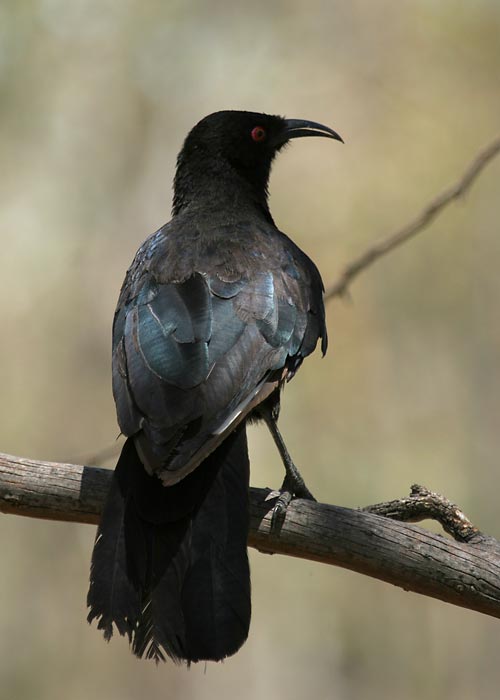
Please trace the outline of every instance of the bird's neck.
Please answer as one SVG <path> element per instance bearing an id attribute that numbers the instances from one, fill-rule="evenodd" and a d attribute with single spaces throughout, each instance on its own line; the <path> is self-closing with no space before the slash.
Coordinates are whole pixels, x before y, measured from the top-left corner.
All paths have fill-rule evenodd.
<path id="1" fill-rule="evenodd" d="M 185 162 L 180 158 L 174 182 L 173 216 L 189 210 L 210 212 L 221 211 L 231 218 L 252 215 L 273 223 L 268 204 L 267 184 L 269 177 L 269 168 L 258 171 L 254 169 L 247 171 L 237 169 L 226 161 L 221 162 L 213 161 L 201 163 Z"/>

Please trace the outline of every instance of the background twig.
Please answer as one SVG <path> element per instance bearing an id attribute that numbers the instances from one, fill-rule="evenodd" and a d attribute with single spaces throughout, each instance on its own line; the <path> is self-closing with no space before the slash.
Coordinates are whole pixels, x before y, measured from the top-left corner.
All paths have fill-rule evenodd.
<path id="1" fill-rule="evenodd" d="M 500 151 L 500 137 L 498 137 L 483 150 L 478 153 L 459 180 L 440 194 L 429 203 L 413 221 L 371 246 L 356 258 L 347 264 L 337 280 L 326 289 L 325 300 L 329 300 L 335 297 L 345 296 L 349 286 L 355 277 L 379 259 L 427 227 L 451 202 L 464 195 L 484 168 Z"/>

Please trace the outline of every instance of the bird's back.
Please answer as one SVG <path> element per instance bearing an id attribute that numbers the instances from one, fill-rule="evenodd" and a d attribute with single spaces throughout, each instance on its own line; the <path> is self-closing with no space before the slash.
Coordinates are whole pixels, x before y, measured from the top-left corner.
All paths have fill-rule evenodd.
<path id="1" fill-rule="evenodd" d="M 313 351 L 320 337 L 325 352 L 326 342 L 321 278 L 315 266 L 301 250 L 272 224 L 264 220 L 219 220 L 213 215 L 204 217 L 198 212 L 177 216 L 144 242 L 126 276 L 115 315 L 113 365 L 114 390 L 120 426 L 125 435 L 135 435 L 142 455 L 153 471 L 160 473 L 167 483 L 173 483 L 197 465 L 194 456 L 224 426 L 267 380 L 278 381 L 291 378 L 304 358 Z"/>

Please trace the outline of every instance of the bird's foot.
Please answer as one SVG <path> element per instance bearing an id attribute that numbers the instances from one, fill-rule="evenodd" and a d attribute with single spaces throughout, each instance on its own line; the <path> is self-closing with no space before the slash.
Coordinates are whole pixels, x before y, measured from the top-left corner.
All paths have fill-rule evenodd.
<path id="1" fill-rule="evenodd" d="M 308 500 L 317 501 L 307 487 L 298 470 L 293 475 L 287 474 L 279 491 L 273 491 L 269 497 L 277 497 L 272 513 L 270 529 L 272 534 L 278 534 L 283 524 L 287 509 L 293 499 L 298 498 Z"/>

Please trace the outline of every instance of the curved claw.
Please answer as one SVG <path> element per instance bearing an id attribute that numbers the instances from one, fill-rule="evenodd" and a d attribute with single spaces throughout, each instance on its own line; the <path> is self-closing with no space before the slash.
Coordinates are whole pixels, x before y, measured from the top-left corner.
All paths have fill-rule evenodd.
<path id="1" fill-rule="evenodd" d="M 299 481 L 295 478 L 291 478 L 287 475 L 284 480 L 281 489 L 276 493 L 277 499 L 273 509 L 271 520 L 270 531 L 272 535 L 278 534 L 282 526 L 288 507 L 292 501 L 297 498 L 308 500 L 317 501 L 305 484 L 299 474 Z"/>
<path id="2" fill-rule="evenodd" d="M 271 519 L 270 529 L 271 535 L 277 535 L 281 529 L 287 509 L 293 499 L 293 495 L 288 491 L 282 491 L 278 497 L 274 506 Z"/>

